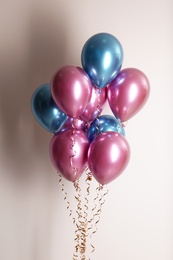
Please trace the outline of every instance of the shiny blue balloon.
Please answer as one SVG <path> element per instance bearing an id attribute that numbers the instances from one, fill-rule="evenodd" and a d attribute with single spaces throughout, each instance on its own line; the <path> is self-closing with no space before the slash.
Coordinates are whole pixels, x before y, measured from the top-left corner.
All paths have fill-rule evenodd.
<path id="1" fill-rule="evenodd" d="M 112 35 L 107 33 L 99 33 L 95 35 L 94 35 L 90 38 L 88 40 L 83 47 L 81 55 L 81 60 L 83 68 L 86 71 L 93 83 L 95 85 L 100 88 L 102 88 L 111 82 L 116 76 L 119 72 L 122 66 L 123 58 L 123 49 L 118 39 Z"/>
<path id="2" fill-rule="evenodd" d="M 102 115 L 93 121 L 90 126 L 87 134 L 90 141 L 91 142 L 95 137 L 104 132 L 109 132 L 109 131 L 113 132 L 117 132 L 124 136 L 125 136 L 125 131 L 119 119 L 115 118 L 114 116 L 108 115 Z"/>
<path id="3" fill-rule="evenodd" d="M 47 84 L 43 84 L 38 88 L 36 89 L 32 96 L 31 101 L 31 109 L 33 114 L 36 119 L 40 124 L 43 127 L 48 131 L 54 133 L 58 132 L 67 119 L 68 118 L 66 114 L 64 113 L 58 108 L 51 95 L 50 86 L 50 84 L 46 83 Z"/>

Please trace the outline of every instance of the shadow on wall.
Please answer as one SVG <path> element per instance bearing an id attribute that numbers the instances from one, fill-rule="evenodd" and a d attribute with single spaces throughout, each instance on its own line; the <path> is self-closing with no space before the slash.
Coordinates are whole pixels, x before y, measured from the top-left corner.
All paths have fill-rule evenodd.
<path id="1" fill-rule="evenodd" d="M 7 45 L 4 41 L 4 49 L 2 55 L 3 66 L 0 72 L 1 83 L 0 92 L 0 139 L 1 145 L 0 150 L 2 163 L 8 170 L 8 174 L 13 175 L 13 179 L 25 178 L 32 168 L 33 164 L 42 163 L 49 160 L 48 156 L 49 152 L 49 143 L 53 135 L 47 132 L 38 124 L 31 113 L 30 102 L 32 94 L 37 87 L 43 83 L 49 82 L 54 72 L 65 64 L 66 43 L 68 39 L 68 29 L 63 20 L 63 14 L 59 14 L 58 19 L 56 14 L 51 9 L 51 15 L 46 8 L 43 6 L 31 10 L 18 21 L 19 25 L 14 26 L 16 32 L 9 31 L 9 35 L 6 36 Z"/>

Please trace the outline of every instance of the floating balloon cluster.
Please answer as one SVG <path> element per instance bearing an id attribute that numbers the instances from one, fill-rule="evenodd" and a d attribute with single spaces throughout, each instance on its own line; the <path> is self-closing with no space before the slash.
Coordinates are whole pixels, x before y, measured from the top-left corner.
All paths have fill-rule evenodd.
<path id="1" fill-rule="evenodd" d="M 43 84 L 34 92 L 31 101 L 32 112 L 38 122 L 47 130 L 54 134 L 50 144 L 50 157 L 53 164 L 61 177 L 60 182 L 64 192 L 64 184 L 62 184 L 62 177 L 74 183 L 76 189 L 77 195 L 75 195 L 78 205 L 76 210 L 78 218 L 74 221 L 77 227 L 76 234 L 76 249 L 73 259 L 86 259 L 86 239 L 93 226 L 91 223 L 101 210 L 96 208 L 96 203 L 92 210 L 93 216 L 89 221 L 86 211 L 88 200 L 86 197 L 85 212 L 81 211 L 81 204 L 79 180 L 84 171 L 87 175 L 87 193 L 89 196 L 90 183 L 93 176 L 99 184 L 95 200 L 101 207 L 103 203 L 103 199 L 104 195 L 99 195 L 105 185 L 111 182 L 124 171 L 129 161 L 130 155 L 130 148 L 125 136 L 124 123 L 136 114 L 144 105 L 148 99 L 150 88 L 149 81 L 143 72 L 135 68 L 126 68 L 121 70 L 123 59 L 123 49 L 117 38 L 110 34 L 106 33 L 99 33 L 89 38 L 83 47 L 81 55 L 82 68 L 74 66 L 65 66 L 58 70 L 53 76 L 50 84 Z M 101 115 L 107 100 L 114 115 Z M 69 209 L 70 205 L 67 199 L 67 193 L 65 193 L 65 198 Z"/>

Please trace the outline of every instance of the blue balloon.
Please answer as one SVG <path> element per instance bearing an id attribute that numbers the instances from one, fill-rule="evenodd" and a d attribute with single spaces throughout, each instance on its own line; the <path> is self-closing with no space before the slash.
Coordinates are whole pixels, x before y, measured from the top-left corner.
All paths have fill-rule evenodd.
<path id="1" fill-rule="evenodd" d="M 43 84 L 38 88 L 36 89 L 32 96 L 31 101 L 31 109 L 34 116 L 40 125 L 46 129 L 47 131 L 55 133 L 58 132 L 67 119 L 68 117 L 67 115 L 60 110 L 54 101 L 51 95 L 50 84 L 46 83 L 47 84 Z"/>
<path id="2" fill-rule="evenodd" d="M 90 141 L 91 142 L 95 137 L 104 132 L 109 132 L 109 131 L 113 132 L 117 132 L 124 136 L 125 136 L 125 131 L 119 119 L 115 118 L 114 116 L 108 115 L 102 115 L 93 121 L 90 126 L 87 134 Z"/>
<path id="3" fill-rule="evenodd" d="M 116 77 L 120 70 L 122 66 L 123 56 L 123 49 L 120 43 L 117 38 L 110 34 L 106 33 L 100 33 L 95 35 L 94 35 L 84 44 L 81 55 L 81 60 L 83 68 L 86 71 L 93 83 L 95 85 L 100 88 L 102 88 L 108 84 Z"/>

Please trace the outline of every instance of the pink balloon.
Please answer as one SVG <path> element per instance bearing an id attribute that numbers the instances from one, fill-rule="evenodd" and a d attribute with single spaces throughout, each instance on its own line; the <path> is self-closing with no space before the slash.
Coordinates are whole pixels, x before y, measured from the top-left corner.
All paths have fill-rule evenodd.
<path id="1" fill-rule="evenodd" d="M 70 129 L 69 130 L 56 134 L 52 139 L 50 145 L 50 157 L 53 164 L 57 171 L 61 173 L 63 177 L 70 181 L 74 182 L 75 180 L 79 179 L 86 167 L 87 163 L 87 155 L 89 144 L 89 142 L 86 136 L 82 130 L 78 130 Z"/>
<path id="2" fill-rule="evenodd" d="M 98 116 L 99 116 L 102 111 L 104 107 L 104 105 L 107 99 L 107 87 L 100 89 L 97 87 L 93 85 L 92 90 L 91 96 L 90 100 L 83 113 L 81 117 L 83 119 L 88 122 L 94 121 L 94 119 Z"/>
<path id="3" fill-rule="evenodd" d="M 51 83 L 51 90 L 52 96 L 58 107 L 66 114 L 70 117 L 74 117 L 73 118 L 81 116 L 90 99 L 91 96 L 92 84 L 90 79 L 86 72 L 81 68 L 73 66 L 67 66 L 62 68 L 54 75 L 54 76 Z"/>
<path id="4" fill-rule="evenodd" d="M 105 132 L 103 133 L 102 133 L 94 139 L 90 145 L 88 153 L 88 164 L 91 171 L 93 175 L 98 182 L 103 185 L 108 183 L 112 181 L 120 175 L 126 167 L 129 161 L 130 155 L 130 148 L 128 143 L 124 137 L 120 134 L 115 132 Z"/>
<path id="5" fill-rule="evenodd" d="M 115 116 L 117 116 L 120 120 L 124 122 L 126 121 L 132 117 L 141 110 L 141 109 L 144 105 L 148 99 L 150 90 L 150 85 L 148 80 L 145 74 L 141 71 L 137 69 L 133 68 L 128 68 L 121 70 L 115 79 L 109 84 L 108 89 L 108 101 L 111 109 Z"/>

